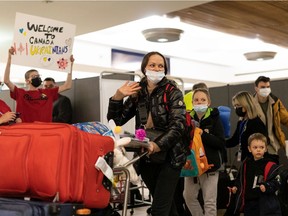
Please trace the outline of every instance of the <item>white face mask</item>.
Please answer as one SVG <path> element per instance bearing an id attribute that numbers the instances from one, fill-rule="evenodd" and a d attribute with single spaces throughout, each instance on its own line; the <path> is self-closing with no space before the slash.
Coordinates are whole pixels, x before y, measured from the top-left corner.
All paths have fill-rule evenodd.
<path id="1" fill-rule="evenodd" d="M 156 72 L 154 71 L 146 70 L 146 75 L 149 80 L 155 84 L 159 83 L 165 76 L 165 72 L 163 71 Z"/>
<path id="2" fill-rule="evenodd" d="M 259 91 L 259 95 L 263 97 L 267 97 L 271 92 L 271 88 L 260 88 Z"/>
<path id="3" fill-rule="evenodd" d="M 194 105 L 193 108 L 194 109 L 196 113 L 205 113 L 208 107 L 208 105 L 206 104 L 197 104 L 199 105 Z"/>

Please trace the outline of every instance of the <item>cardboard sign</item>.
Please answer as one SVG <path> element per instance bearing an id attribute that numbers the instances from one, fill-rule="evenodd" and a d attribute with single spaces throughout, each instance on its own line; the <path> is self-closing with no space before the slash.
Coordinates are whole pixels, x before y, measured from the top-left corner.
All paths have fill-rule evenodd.
<path id="1" fill-rule="evenodd" d="M 76 26 L 74 25 L 58 21 L 19 13 L 16 14 L 13 45 L 16 51 L 16 52 L 12 59 L 13 63 L 24 66 L 30 66 L 34 68 L 42 68 L 50 70 L 65 71 L 70 71 L 70 56 L 72 52 L 73 45 L 76 28 Z"/>

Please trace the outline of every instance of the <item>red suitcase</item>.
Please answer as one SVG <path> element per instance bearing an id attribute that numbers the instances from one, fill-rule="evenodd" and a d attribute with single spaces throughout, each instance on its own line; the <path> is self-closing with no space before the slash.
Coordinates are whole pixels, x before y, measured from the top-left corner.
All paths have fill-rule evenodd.
<path id="1" fill-rule="evenodd" d="M 0 196 L 13 197 L 28 197 L 51 201 L 58 195 L 60 202 L 82 202 L 86 206 L 92 208 L 103 208 L 107 206 L 109 202 L 110 194 L 109 181 L 103 185 L 104 175 L 93 166 L 100 156 L 105 156 L 109 158 L 110 163 L 113 159 L 114 142 L 112 138 L 95 134 L 90 134 L 82 131 L 71 125 L 59 123 L 23 123 L 0 127 L 0 152 L 2 153 L 0 167 Z"/>

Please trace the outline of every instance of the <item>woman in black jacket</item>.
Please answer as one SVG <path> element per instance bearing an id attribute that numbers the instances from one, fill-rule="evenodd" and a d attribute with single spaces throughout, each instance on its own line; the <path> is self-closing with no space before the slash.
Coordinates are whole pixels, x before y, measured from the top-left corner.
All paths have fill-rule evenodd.
<path id="1" fill-rule="evenodd" d="M 136 129 L 141 128 L 148 129 L 162 133 L 157 139 L 149 142 L 148 149 L 148 157 L 140 158 L 139 171 L 141 176 L 153 197 L 152 209 L 151 214 L 154 216 L 167 216 L 171 215 L 176 216 L 178 215 L 173 198 L 174 193 L 180 174 L 181 168 L 185 162 L 187 153 L 182 141 L 185 129 L 185 105 L 183 101 L 183 95 L 177 86 L 175 82 L 168 80 L 165 76 L 167 73 L 167 64 L 163 55 L 157 52 L 150 52 L 144 56 L 141 67 L 141 71 L 145 76 L 141 79 L 140 83 L 132 82 L 134 83 L 127 82 L 116 91 L 115 95 L 110 98 L 107 118 L 115 121 L 116 125 L 123 125 L 136 115 Z M 164 161 L 158 163 L 151 159 L 157 154 L 165 153 Z M 123 98 L 129 96 L 124 103 Z"/>
<path id="2" fill-rule="evenodd" d="M 239 120 L 237 124 L 237 127 L 232 137 L 226 140 L 226 147 L 229 148 L 234 147 L 238 145 L 237 157 L 238 161 L 243 161 L 246 157 L 251 155 L 248 150 L 248 139 L 251 134 L 258 133 L 263 133 L 267 138 L 267 132 L 266 128 L 264 124 L 258 116 L 256 108 L 252 96 L 249 92 L 245 91 L 239 91 L 232 99 L 232 103 L 234 107 L 236 114 L 239 116 Z"/>
<path id="3" fill-rule="evenodd" d="M 201 128 L 203 132 L 201 136 L 206 155 L 208 160 L 208 163 L 214 166 L 203 174 L 197 177 L 185 177 L 184 196 L 187 205 L 192 215 L 203 216 L 201 215 L 212 216 L 217 216 L 217 188 L 219 173 L 218 169 L 220 168 L 223 162 L 222 157 L 225 146 L 225 142 L 224 131 L 220 117 L 218 109 L 209 107 L 211 103 L 210 95 L 208 90 L 200 88 L 193 91 L 193 108 L 190 114 L 193 119 L 199 123 L 199 127 Z M 203 210 L 198 200 L 198 193 L 201 188 L 202 190 L 204 205 L 204 210 L 205 214 L 204 215 Z"/>

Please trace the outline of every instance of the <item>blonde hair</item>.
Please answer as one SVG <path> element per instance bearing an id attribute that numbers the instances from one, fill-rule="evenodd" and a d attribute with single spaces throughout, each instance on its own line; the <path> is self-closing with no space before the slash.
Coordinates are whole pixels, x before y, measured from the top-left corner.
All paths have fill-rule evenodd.
<path id="1" fill-rule="evenodd" d="M 238 102 L 240 106 L 242 106 L 246 111 L 249 119 L 251 119 L 256 118 L 258 114 L 257 113 L 255 103 L 254 103 L 252 95 L 249 92 L 245 91 L 239 91 L 234 97 L 233 95 L 232 101 L 233 107 Z"/>
<path id="2" fill-rule="evenodd" d="M 198 88 L 194 90 L 193 93 L 192 102 L 194 99 L 194 97 L 197 92 L 203 92 L 205 95 L 206 93 L 206 95 L 208 99 L 209 103 L 211 103 L 211 100 L 209 90 L 204 88 Z"/>
<path id="3" fill-rule="evenodd" d="M 193 91 L 199 88 L 201 88 L 208 89 L 207 85 L 203 82 L 199 82 L 201 83 L 197 83 L 193 85 L 192 89 Z"/>
<path id="4" fill-rule="evenodd" d="M 35 69 L 32 69 L 28 70 L 25 74 L 25 80 L 28 80 L 30 76 L 31 73 L 33 72 L 37 72 L 37 73 L 39 72 Z"/>

